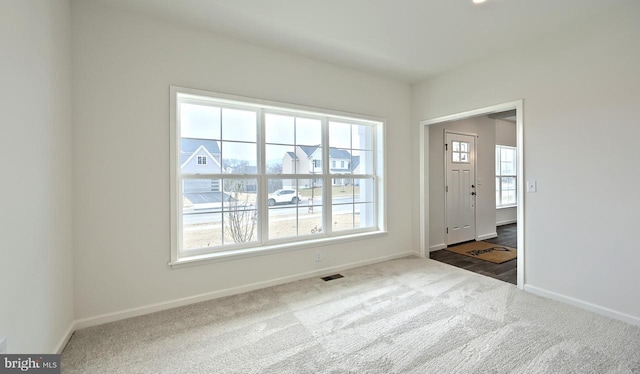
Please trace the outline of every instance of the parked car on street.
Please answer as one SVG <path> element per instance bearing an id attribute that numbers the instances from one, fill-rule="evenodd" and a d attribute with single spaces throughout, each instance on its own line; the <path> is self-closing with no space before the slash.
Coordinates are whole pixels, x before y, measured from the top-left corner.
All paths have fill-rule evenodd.
<path id="1" fill-rule="evenodd" d="M 277 204 L 286 203 L 297 204 L 301 199 L 300 195 L 298 194 L 296 190 L 292 189 L 279 189 L 268 195 L 268 205 L 273 206 Z"/>

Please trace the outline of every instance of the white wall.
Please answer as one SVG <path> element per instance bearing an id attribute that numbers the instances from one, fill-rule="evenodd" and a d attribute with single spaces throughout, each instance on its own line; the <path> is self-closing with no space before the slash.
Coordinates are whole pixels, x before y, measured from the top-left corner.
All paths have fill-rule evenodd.
<path id="1" fill-rule="evenodd" d="M 410 87 L 405 84 L 220 37 L 213 34 L 76 0 L 72 5 L 73 43 L 73 97 L 75 188 L 75 273 L 76 317 L 81 319 L 293 275 L 325 268 L 396 255 L 412 250 L 412 200 L 406 197 L 411 174 L 411 154 L 405 150 L 410 141 Z M 388 170 L 388 237 L 322 247 L 323 261 L 316 264 L 313 248 L 215 264 L 172 270 L 167 265 L 170 258 L 169 159 L 169 84 L 384 117 L 388 120 L 387 138 Z"/>
<path id="2" fill-rule="evenodd" d="M 502 120 L 495 120 L 495 144 L 515 147 L 517 146 L 516 128 L 516 124 L 513 122 Z M 496 209 L 496 225 L 502 225 L 517 222 L 517 207 L 510 207 L 508 208 L 504 208 Z"/>
<path id="3" fill-rule="evenodd" d="M 501 145 L 515 147 L 517 146 L 516 127 L 516 123 L 514 122 L 504 120 L 496 119 L 494 124 L 495 128 L 495 145 Z"/>
<path id="4" fill-rule="evenodd" d="M 446 123 L 429 126 L 429 203 L 430 226 L 429 245 L 431 251 L 444 248 L 446 234 L 445 231 L 446 225 L 444 220 L 445 214 L 444 163 L 444 130 L 456 131 L 478 135 L 476 146 L 476 179 L 478 183 L 476 190 L 477 194 L 476 203 L 476 237 L 484 239 L 496 236 L 495 181 L 495 120 L 491 119 L 486 116 L 482 116 Z"/>
<path id="5" fill-rule="evenodd" d="M 565 34 L 557 33 L 547 39 L 520 49 L 505 50 L 504 54 L 482 60 L 413 86 L 414 135 L 418 133 L 418 121 L 524 98 L 524 147 L 525 179 L 537 180 L 538 192 L 525 195 L 525 287 L 543 293 L 593 306 L 640 324 L 640 302 L 638 295 L 640 253 L 636 231 L 640 206 L 638 152 L 640 108 L 640 3 L 634 2 L 614 13 L 605 14 L 582 25 L 568 25 Z M 414 144 L 414 155 L 418 155 L 418 140 Z M 418 171 L 418 156 L 413 168 Z"/>
<path id="6" fill-rule="evenodd" d="M 2 260 L 0 264 L 0 337 L 7 336 L 8 353 L 54 353 L 73 322 L 72 229 L 72 190 L 70 78 L 70 6 L 67 0 L 3 0 L 0 12 L 0 69 L 2 80 L 0 87 L 0 106 L 2 134 L 0 138 L 0 155 L 3 177 L 0 187 L 0 233 Z"/>
<path id="7" fill-rule="evenodd" d="M 496 226 L 500 226 L 518 222 L 517 221 L 517 207 L 509 207 L 505 208 L 496 209 Z"/>

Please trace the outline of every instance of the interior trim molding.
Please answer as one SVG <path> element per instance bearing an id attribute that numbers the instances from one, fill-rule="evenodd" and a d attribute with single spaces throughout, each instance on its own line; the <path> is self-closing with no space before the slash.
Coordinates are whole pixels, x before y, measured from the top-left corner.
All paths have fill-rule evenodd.
<path id="1" fill-rule="evenodd" d="M 431 252 L 447 248 L 447 245 L 445 243 L 441 243 L 429 247 L 429 252 Z"/>
<path id="2" fill-rule="evenodd" d="M 512 110 L 516 110 L 517 168 L 518 172 L 524 175 L 524 99 L 518 99 L 513 101 L 455 113 L 434 118 L 419 121 L 419 158 L 420 166 L 419 201 L 420 253 L 422 257 L 429 258 L 429 247 L 430 239 L 429 230 L 430 226 L 429 207 L 429 135 L 428 126 L 442 123 Z M 518 200 L 517 210 L 516 214 L 518 223 L 517 232 L 517 288 L 523 289 L 525 282 L 525 225 L 525 193 L 524 178 L 517 178 L 517 196 L 524 197 Z"/>
<path id="3" fill-rule="evenodd" d="M 582 300 L 551 291 L 527 284 L 524 284 L 524 291 L 546 298 L 558 301 L 575 306 L 588 311 L 631 324 L 636 326 L 640 326 L 640 317 L 631 315 L 618 311 L 595 304 Z"/>
<path id="4" fill-rule="evenodd" d="M 498 236 L 497 232 L 493 232 L 491 233 L 480 235 L 475 239 L 478 241 L 479 241 L 496 238 Z"/>
<path id="5" fill-rule="evenodd" d="M 496 226 L 501 226 L 510 224 L 515 223 L 517 223 L 517 219 L 510 219 L 508 220 L 507 220 L 496 222 Z"/>
<path id="6" fill-rule="evenodd" d="M 53 351 L 54 354 L 61 354 L 71 338 L 71 337 L 76 329 L 75 325 L 77 324 L 74 320 L 69 326 L 67 330 L 63 336 L 62 336 L 61 340 L 56 346 Z"/>
<path id="7" fill-rule="evenodd" d="M 419 256 L 419 253 L 412 251 L 405 251 L 405 252 L 334 266 L 264 281 L 239 286 L 191 296 L 124 310 L 76 320 L 73 325 L 73 331 L 80 329 L 125 319 L 196 303 L 256 290 L 287 283 L 303 279 L 328 275 L 336 272 L 386 261 L 411 256 Z"/>

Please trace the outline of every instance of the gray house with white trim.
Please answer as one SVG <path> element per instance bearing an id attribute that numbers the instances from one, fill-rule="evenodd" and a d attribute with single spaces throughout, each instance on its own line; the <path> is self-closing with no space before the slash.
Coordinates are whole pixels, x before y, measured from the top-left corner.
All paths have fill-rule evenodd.
<path id="1" fill-rule="evenodd" d="M 282 174 L 322 174 L 322 147 L 318 146 L 296 146 L 295 152 L 286 152 L 283 157 L 282 166 Z M 330 148 L 328 165 L 331 173 L 346 174 L 359 174 L 360 156 L 353 156 L 348 150 L 334 148 Z M 342 178 L 335 178 L 331 181 L 333 185 L 341 185 L 347 182 Z M 283 181 L 283 188 L 294 188 L 292 180 Z M 316 179 L 315 182 L 309 182 L 317 186 L 322 184 L 322 179 Z M 309 185 L 299 186 L 300 187 L 309 187 Z"/>
<path id="2" fill-rule="evenodd" d="M 220 174 L 223 170 L 221 164 L 221 154 L 218 142 L 210 139 L 181 138 L 180 160 L 181 164 L 181 171 L 183 175 L 214 174 Z M 184 206 L 198 208 L 212 208 L 219 207 L 223 201 L 230 197 L 222 191 L 219 179 L 195 179 L 183 178 L 183 186 Z"/>

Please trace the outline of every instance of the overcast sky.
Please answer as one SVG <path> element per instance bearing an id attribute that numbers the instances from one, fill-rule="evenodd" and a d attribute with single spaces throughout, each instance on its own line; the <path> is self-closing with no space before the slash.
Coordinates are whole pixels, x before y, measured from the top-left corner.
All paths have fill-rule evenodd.
<path id="1" fill-rule="evenodd" d="M 256 142 L 257 136 L 257 112 L 215 107 L 211 106 L 182 103 L 180 107 L 180 129 L 182 137 L 232 141 Z M 321 144 L 322 133 L 320 120 L 273 114 L 265 114 L 265 136 L 267 144 L 266 155 L 267 163 L 282 159 L 285 153 L 294 151 L 294 145 L 305 145 L 312 146 Z M 330 146 L 343 149 L 360 148 L 360 139 L 359 132 L 368 127 L 335 122 L 330 122 L 329 126 Z M 249 161 L 250 165 L 255 165 L 257 151 L 255 145 L 233 143 L 223 143 L 222 150 L 224 159 L 236 159 Z"/>

